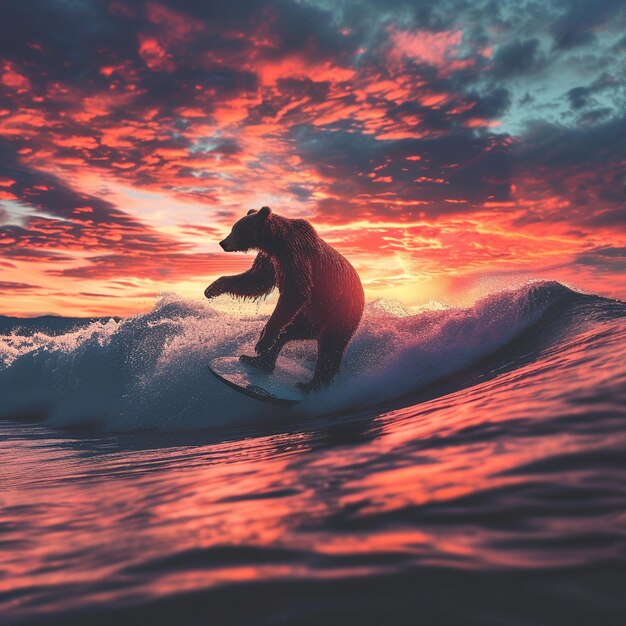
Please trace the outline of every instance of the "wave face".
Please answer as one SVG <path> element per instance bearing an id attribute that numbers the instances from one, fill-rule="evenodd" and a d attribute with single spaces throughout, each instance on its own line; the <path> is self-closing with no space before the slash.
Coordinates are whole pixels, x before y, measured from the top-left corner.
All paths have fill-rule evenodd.
<path id="1" fill-rule="evenodd" d="M 40 419 L 57 427 L 92 427 L 114 432 L 153 429 L 171 431 L 245 425 L 285 417 L 328 414 L 390 403 L 475 364 L 499 350 L 556 307 L 572 307 L 584 297 L 559 284 L 543 282 L 489 296 L 467 309 L 436 310 L 408 316 L 382 300 L 370 304 L 345 356 L 341 375 L 329 389 L 313 395 L 296 409 L 279 409 L 245 397 L 212 378 L 206 366 L 213 357 L 250 353 L 262 327 L 262 320 L 219 312 L 206 305 L 169 296 L 160 300 L 151 312 L 120 320 L 99 320 L 81 325 L 63 320 L 46 320 L 44 329 L 17 327 L 0 338 L 0 416 L 22 419 Z M 311 364 L 315 354 L 312 342 L 288 345 L 283 353 Z"/>
<path id="2" fill-rule="evenodd" d="M 124 320 L 34 320 L 1 336 L 0 416 L 40 421 L 0 420 L 0 614 L 4 625 L 151 624 L 299 624 L 360 625 L 467 624 L 520 626 L 624 623 L 626 472 L 626 304 L 570 291 L 560 284 L 543 282 L 489 296 L 472 307 L 408 315 L 386 302 L 371 303 L 346 358 L 341 378 L 326 392 L 313 395 L 297 412 L 271 407 L 242 396 L 210 377 L 205 365 L 211 357 L 251 349 L 263 320 L 219 313 L 209 307 L 173 298 L 161 300 L 152 312 Z M 293 345 L 291 355 L 307 361 L 312 346 Z"/>

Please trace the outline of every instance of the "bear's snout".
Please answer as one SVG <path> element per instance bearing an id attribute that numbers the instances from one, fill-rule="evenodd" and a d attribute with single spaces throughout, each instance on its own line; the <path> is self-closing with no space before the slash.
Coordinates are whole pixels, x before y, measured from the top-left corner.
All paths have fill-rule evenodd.
<path id="1" fill-rule="evenodd" d="M 227 252 L 232 252 L 241 251 L 242 247 L 240 243 L 236 237 L 233 237 L 232 233 L 219 243 L 223 250 Z"/>
<path id="2" fill-rule="evenodd" d="M 236 247 L 236 246 L 233 245 L 232 241 L 229 241 L 230 237 L 230 236 L 222 240 L 219 244 L 223 250 L 227 252 L 235 251 Z"/>

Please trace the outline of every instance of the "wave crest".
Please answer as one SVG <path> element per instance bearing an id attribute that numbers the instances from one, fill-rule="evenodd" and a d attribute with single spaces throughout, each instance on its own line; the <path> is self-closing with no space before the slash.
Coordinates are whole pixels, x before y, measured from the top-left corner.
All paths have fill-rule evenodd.
<path id="1" fill-rule="evenodd" d="M 96 321 L 59 334 L 47 331 L 25 332 L 15 329 L 9 334 L 0 336 L 0 415 L 9 418 L 45 419 L 47 423 L 60 427 L 90 426 L 109 431 L 123 431 L 149 429 L 182 430 L 245 425 L 284 416 L 327 413 L 389 402 L 472 365 L 505 345 L 541 318 L 549 308 L 582 297 L 557 282 L 539 282 L 488 296 L 471 307 L 430 310 L 413 315 L 396 306 L 376 301 L 367 306 L 362 323 L 346 353 L 341 375 L 332 386 L 293 409 L 278 409 L 238 394 L 209 375 L 206 364 L 214 357 L 250 352 L 265 320 L 218 312 L 207 304 L 169 295 L 159 300 L 152 311 L 122 320 Z M 287 345 L 285 353 L 312 363 L 315 355 L 311 342 Z"/>

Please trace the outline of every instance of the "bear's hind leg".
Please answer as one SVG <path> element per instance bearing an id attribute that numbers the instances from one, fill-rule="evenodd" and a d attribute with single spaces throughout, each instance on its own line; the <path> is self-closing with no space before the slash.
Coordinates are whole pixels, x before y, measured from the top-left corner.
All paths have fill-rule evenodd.
<path id="1" fill-rule="evenodd" d="M 283 331 L 270 349 L 256 356 L 240 355 L 240 361 L 270 374 L 275 369 L 276 361 L 282 348 L 288 341 L 311 338 L 311 330 L 310 325 L 307 320 L 302 317 L 299 317 Z"/>
<path id="2" fill-rule="evenodd" d="M 318 342 L 318 355 L 315 372 L 311 381 L 307 383 L 299 383 L 299 388 L 306 392 L 316 390 L 329 385 L 338 372 L 340 367 L 349 338 L 332 333 L 322 334 Z"/>
<path id="3" fill-rule="evenodd" d="M 267 373 L 271 373 L 275 368 L 277 358 L 284 344 L 288 341 L 288 337 L 279 337 L 270 349 L 258 355 L 251 356 L 247 355 L 240 355 L 240 361 L 248 365 L 250 365 Z"/>

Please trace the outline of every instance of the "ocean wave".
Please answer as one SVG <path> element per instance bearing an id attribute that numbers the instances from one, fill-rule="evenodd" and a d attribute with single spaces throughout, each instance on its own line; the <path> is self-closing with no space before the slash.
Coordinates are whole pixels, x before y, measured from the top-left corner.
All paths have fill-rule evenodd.
<path id="1" fill-rule="evenodd" d="M 517 289 L 492 294 L 469 308 L 453 308 L 424 311 L 414 315 L 380 301 L 368 304 L 361 324 L 346 353 L 341 374 L 329 389 L 312 395 L 295 408 L 278 408 L 243 396 L 211 377 L 206 366 L 213 357 L 250 353 L 265 320 L 260 317 L 245 317 L 218 311 L 205 303 L 169 296 L 159 300 L 152 311 L 120 320 L 99 320 L 55 332 L 49 320 L 46 329 L 16 327 L 0 337 L 0 416 L 12 419 L 38 419 L 56 427 L 82 427 L 113 431 L 157 430 L 172 431 L 237 426 L 305 416 L 317 416 L 388 404 L 466 369 L 501 350 L 551 312 L 559 319 L 586 297 L 556 282 L 534 282 Z M 312 366 L 315 354 L 312 342 L 292 343 L 283 352 Z"/>

